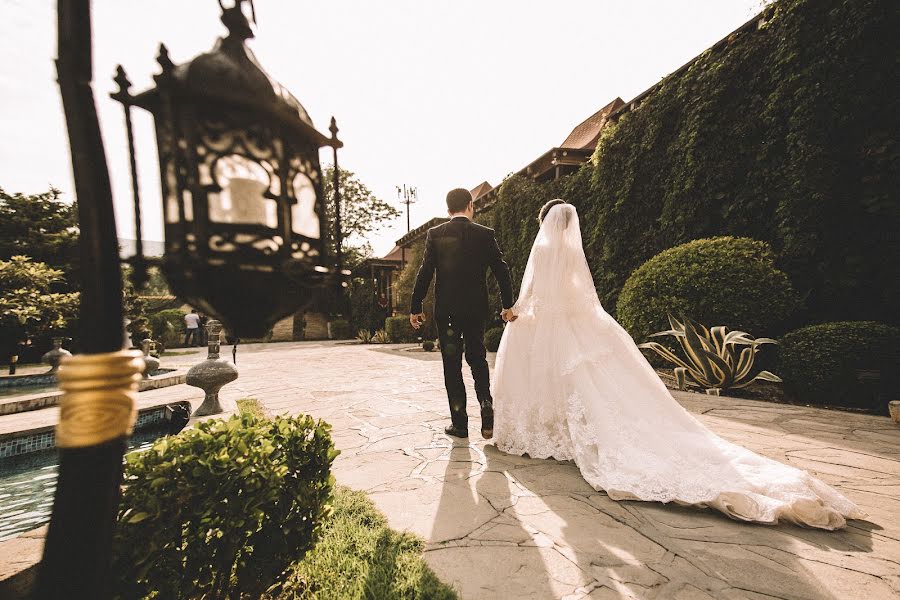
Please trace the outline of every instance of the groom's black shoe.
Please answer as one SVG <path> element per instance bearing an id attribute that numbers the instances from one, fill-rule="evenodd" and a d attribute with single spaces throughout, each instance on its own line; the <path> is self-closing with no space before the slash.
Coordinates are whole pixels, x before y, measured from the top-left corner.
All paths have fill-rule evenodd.
<path id="1" fill-rule="evenodd" d="M 492 399 L 481 403 L 481 419 L 482 423 L 481 428 L 481 434 L 484 439 L 489 439 L 493 437 L 494 416 L 492 403 Z"/>
<path id="2" fill-rule="evenodd" d="M 448 435 L 460 438 L 468 438 L 468 432 L 466 428 L 458 427 L 454 425 L 451 425 L 446 427 L 444 431 Z"/>

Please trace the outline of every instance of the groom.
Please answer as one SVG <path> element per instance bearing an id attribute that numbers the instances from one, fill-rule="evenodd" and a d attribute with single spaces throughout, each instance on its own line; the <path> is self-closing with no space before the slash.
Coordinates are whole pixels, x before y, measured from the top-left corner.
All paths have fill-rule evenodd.
<path id="1" fill-rule="evenodd" d="M 486 272 L 489 267 L 499 286 L 503 308 L 501 315 L 505 322 L 514 320 L 511 280 L 508 267 L 498 246 L 493 230 L 473 222 L 474 209 L 472 196 L 467 189 L 453 189 L 446 198 L 450 220 L 428 230 L 422 264 L 417 275 L 412 296 L 410 322 L 418 330 L 425 321 L 423 302 L 432 278 L 436 274 L 434 311 L 442 356 L 445 385 L 448 395 L 452 424 L 444 430 L 447 434 L 462 438 L 468 437 L 465 387 L 462 376 L 462 354 L 472 370 L 477 398 L 481 407 L 482 435 L 486 440 L 493 435 L 493 412 L 489 372 L 483 340 L 486 319 L 489 313 Z"/>

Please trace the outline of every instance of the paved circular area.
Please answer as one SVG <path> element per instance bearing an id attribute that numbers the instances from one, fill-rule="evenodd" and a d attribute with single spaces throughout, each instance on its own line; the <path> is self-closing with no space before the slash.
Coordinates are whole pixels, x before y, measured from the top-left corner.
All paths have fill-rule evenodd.
<path id="1" fill-rule="evenodd" d="M 587 486 L 573 464 L 508 456 L 480 439 L 477 406 L 468 373 L 471 436 L 466 443 L 441 433 L 448 420 L 439 357 L 373 346 L 281 344 L 237 355 L 242 378 L 227 388 L 226 398 L 255 396 L 274 412 L 306 412 L 331 422 L 336 445 L 343 451 L 334 466 L 338 482 L 369 492 L 394 527 L 414 531 L 428 540 L 427 561 L 444 580 L 453 583 L 465 598 L 862 598 L 891 598 L 900 593 L 900 430 L 886 418 L 678 392 L 677 399 L 720 435 L 769 456 L 809 470 L 841 490 L 870 513 L 870 522 L 854 522 L 841 532 L 814 531 L 786 525 L 774 527 L 739 523 L 712 512 L 639 502 L 615 502 Z"/>
<path id="2" fill-rule="evenodd" d="M 438 355 L 402 351 L 398 348 L 325 343 L 251 345 L 238 350 L 239 379 L 221 391 L 226 404 L 242 397 L 256 397 L 274 413 L 308 413 L 332 423 L 335 444 L 342 451 L 333 468 L 338 482 L 368 492 L 396 528 L 414 531 L 428 540 L 426 559 L 439 576 L 459 589 L 463 598 L 526 598 L 805 599 L 896 598 L 900 592 L 900 431 L 888 418 L 677 392 L 676 398 L 720 435 L 765 455 L 808 470 L 838 488 L 871 515 L 868 522 L 852 522 L 844 531 L 827 532 L 786 525 L 771 527 L 739 523 L 713 512 L 638 502 L 615 502 L 587 486 L 573 464 L 508 456 L 481 440 L 471 378 L 466 374 L 470 400 L 470 440 L 449 439 L 441 430 L 449 422 Z M 179 386 L 148 392 L 158 398 L 202 400 L 199 390 Z"/>

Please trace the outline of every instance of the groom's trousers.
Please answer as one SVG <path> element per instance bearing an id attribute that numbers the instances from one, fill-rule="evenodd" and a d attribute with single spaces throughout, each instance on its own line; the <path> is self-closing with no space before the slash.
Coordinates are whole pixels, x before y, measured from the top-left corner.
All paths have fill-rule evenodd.
<path id="1" fill-rule="evenodd" d="M 466 392 L 462 374 L 462 358 L 464 354 L 473 376 L 477 398 L 482 408 L 486 402 L 492 402 L 490 390 L 490 376 L 483 339 L 486 325 L 482 319 L 439 316 L 436 320 L 443 363 L 444 376 L 453 426 L 460 428 L 467 428 L 468 422 L 466 407 Z"/>

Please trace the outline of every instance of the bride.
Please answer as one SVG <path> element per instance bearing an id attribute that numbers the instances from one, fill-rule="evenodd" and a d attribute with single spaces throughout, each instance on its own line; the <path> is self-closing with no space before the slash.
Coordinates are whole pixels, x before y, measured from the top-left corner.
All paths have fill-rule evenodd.
<path id="1" fill-rule="evenodd" d="M 854 503 L 808 473 L 761 456 L 716 436 L 676 402 L 624 329 L 601 307 L 584 254 L 576 207 L 556 199 L 541 208 L 540 229 L 532 248 L 511 322 L 507 325 L 498 351 L 493 382 L 495 417 L 494 439 L 498 448 L 512 454 L 575 461 L 587 483 L 616 500 L 646 500 L 714 508 L 735 519 L 772 524 L 782 520 L 829 530 L 844 527 L 846 518 L 860 519 L 866 516 Z"/>

